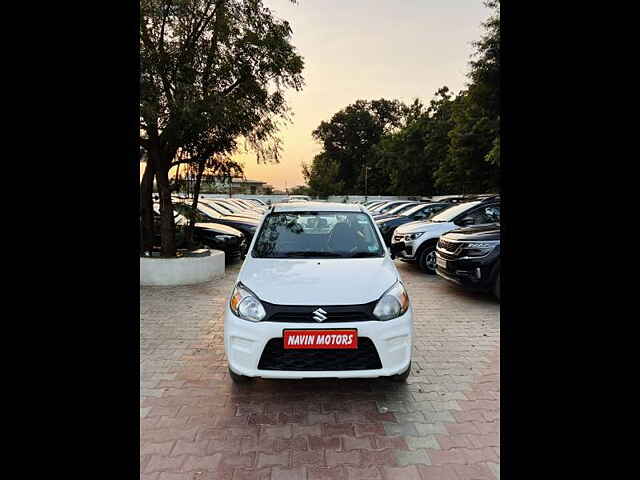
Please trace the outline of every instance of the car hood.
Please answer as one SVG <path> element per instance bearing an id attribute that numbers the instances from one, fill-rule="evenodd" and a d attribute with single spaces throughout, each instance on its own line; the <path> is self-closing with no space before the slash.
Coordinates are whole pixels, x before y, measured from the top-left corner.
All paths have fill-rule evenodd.
<path id="1" fill-rule="evenodd" d="M 399 279 L 394 263 L 386 254 L 384 257 L 347 259 L 274 259 L 252 258 L 245 261 L 237 279 L 263 300 L 270 303 L 284 305 L 299 305 L 320 306 L 365 304 L 376 300 Z"/>
<path id="2" fill-rule="evenodd" d="M 196 228 L 204 230 L 218 234 L 222 234 L 238 236 L 242 236 L 242 233 L 238 230 L 232 227 L 226 225 L 215 223 L 205 222 L 199 223 L 201 222 L 195 224 Z"/>
<path id="3" fill-rule="evenodd" d="M 396 229 L 396 233 L 402 234 L 424 232 L 432 232 L 438 235 L 458 227 L 457 225 L 451 222 L 433 222 L 428 220 L 426 221 L 422 220 L 420 221 L 415 221 L 404 224 L 400 226 Z"/>
<path id="4" fill-rule="evenodd" d="M 468 241 L 481 241 L 500 240 L 500 224 L 494 224 L 481 225 L 456 229 L 451 231 L 446 234 L 446 239 Z"/>

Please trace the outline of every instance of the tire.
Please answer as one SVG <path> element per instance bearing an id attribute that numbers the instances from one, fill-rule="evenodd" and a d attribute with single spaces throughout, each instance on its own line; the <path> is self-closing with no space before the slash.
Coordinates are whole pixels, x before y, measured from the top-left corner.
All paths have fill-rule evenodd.
<path id="1" fill-rule="evenodd" d="M 432 245 L 428 245 L 421 250 L 417 257 L 417 264 L 420 269 L 424 272 L 428 274 L 434 275 L 436 273 L 435 254 L 436 248 L 435 244 L 430 244 Z"/>
<path id="2" fill-rule="evenodd" d="M 408 368 L 403 372 L 399 374 L 391 376 L 390 380 L 394 382 L 406 382 L 406 381 L 410 374 L 411 370 L 411 363 L 410 361 Z"/>
<path id="3" fill-rule="evenodd" d="M 500 301 L 501 289 L 500 271 L 499 273 L 498 271 L 496 278 L 493 289 L 493 292 L 496 298 Z"/>
<path id="4" fill-rule="evenodd" d="M 237 384 L 247 383 L 253 380 L 253 378 L 235 373 L 229 367 L 229 374 L 233 382 Z"/>

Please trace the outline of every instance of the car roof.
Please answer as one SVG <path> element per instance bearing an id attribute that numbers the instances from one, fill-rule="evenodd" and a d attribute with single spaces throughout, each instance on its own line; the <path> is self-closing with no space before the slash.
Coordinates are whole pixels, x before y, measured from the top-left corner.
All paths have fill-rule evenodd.
<path id="1" fill-rule="evenodd" d="M 277 203 L 273 205 L 273 212 L 283 212 L 306 211 L 334 211 L 357 212 L 362 212 L 362 206 L 356 204 L 344 203 L 316 202 L 310 201 L 312 202 L 294 203 Z"/>

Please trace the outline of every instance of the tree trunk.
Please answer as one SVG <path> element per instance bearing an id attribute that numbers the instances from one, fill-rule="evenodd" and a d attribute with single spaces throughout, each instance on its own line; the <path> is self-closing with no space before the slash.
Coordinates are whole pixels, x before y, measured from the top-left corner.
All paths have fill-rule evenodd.
<path id="1" fill-rule="evenodd" d="M 140 190 L 140 194 L 142 226 L 142 253 L 153 251 L 154 236 L 153 213 L 153 188 L 154 170 L 151 162 L 147 159 L 145 170 L 141 181 Z"/>
<path id="2" fill-rule="evenodd" d="M 199 198 L 201 182 L 203 174 L 205 167 L 206 159 L 199 159 L 198 165 L 198 169 L 193 190 L 193 198 L 192 207 L 195 213 L 197 207 Z M 192 218 L 189 220 L 189 224 L 186 235 L 186 243 L 190 246 L 193 242 L 193 235 L 195 227 L 195 218 Z"/>
<path id="3" fill-rule="evenodd" d="M 173 207 L 171 199 L 171 192 L 169 179 L 168 175 L 169 171 L 169 161 L 160 163 L 154 160 L 154 164 L 156 169 L 156 177 L 160 203 L 160 223 L 161 245 L 161 257 L 176 257 L 177 250 L 176 245 L 176 232 Z"/>

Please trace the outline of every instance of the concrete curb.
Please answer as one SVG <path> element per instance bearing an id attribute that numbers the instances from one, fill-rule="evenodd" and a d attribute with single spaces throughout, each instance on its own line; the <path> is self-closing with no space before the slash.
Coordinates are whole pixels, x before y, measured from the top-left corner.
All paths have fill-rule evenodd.
<path id="1" fill-rule="evenodd" d="M 169 286 L 190 285 L 207 282 L 224 276 L 225 266 L 225 255 L 223 251 L 211 250 L 210 256 L 204 256 L 173 258 L 140 258 L 140 286 Z"/>

